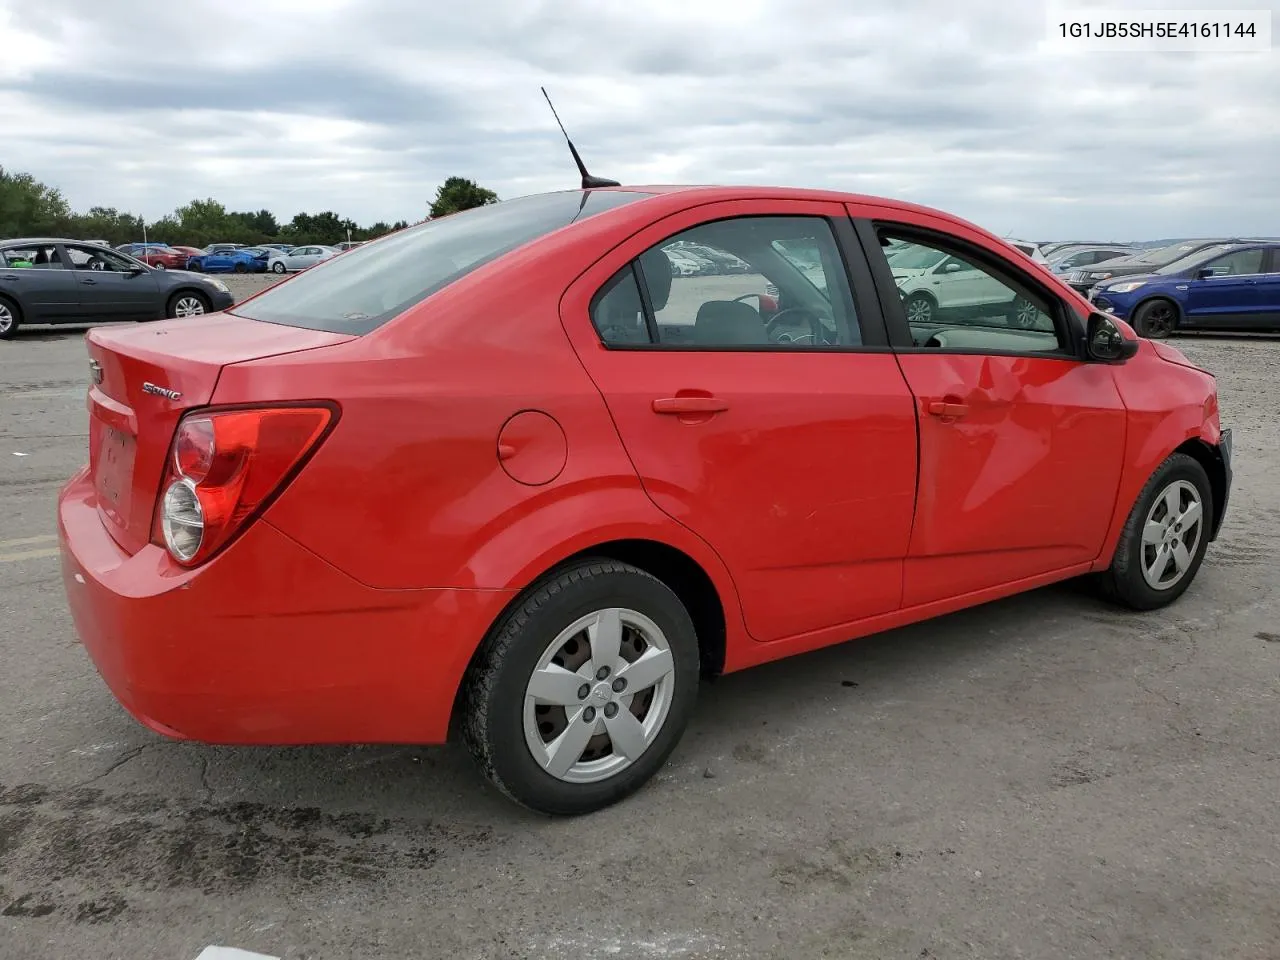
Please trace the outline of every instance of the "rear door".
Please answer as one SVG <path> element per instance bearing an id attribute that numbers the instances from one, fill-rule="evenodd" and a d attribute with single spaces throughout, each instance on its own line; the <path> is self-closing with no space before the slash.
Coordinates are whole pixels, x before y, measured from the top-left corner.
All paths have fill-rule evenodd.
<path id="1" fill-rule="evenodd" d="M 1272 329 L 1280 329 L 1280 246 L 1268 249 L 1268 261 L 1263 275 L 1258 278 L 1259 315 L 1257 324 Z"/>
<path id="2" fill-rule="evenodd" d="M 1127 417 L 1109 367 L 1084 361 L 1075 354 L 1082 332 L 1079 319 L 1036 271 L 971 229 L 907 210 L 851 205 L 884 305 L 888 332 L 917 403 L 920 443 L 919 494 L 904 575 L 904 605 L 913 606 L 1021 581 L 1093 561 L 1100 553 L 1111 519 L 1123 461 Z M 1019 305 L 1013 311 L 996 302 L 991 308 L 939 315 L 929 323 L 909 323 L 881 244 L 895 240 L 918 247 L 921 258 L 940 251 L 965 261 L 1006 292 L 998 299 Z"/>
<path id="3" fill-rule="evenodd" d="M 1256 247 L 1233 251 L 1203 264 L 1200 270 L 1212 272 L 1206 277 L 1192 276 L 1187 282 L 1187 318 L 1196 326 L 1217 327 L 1251 326 L 1262 309 L 1262 292 L 1258 284 L 1263 279 L 1267 248 Z"/>
<path id="4" fill-rule="evenodd" d="M 77 320 L 81 316 L 80 287 L 73 271 L 67 269 L 56 244 L 44 244 L 20 248 L 16 247 L 6 248 L 0 260 L 0 291 L 18 303 L 26 322 L 51 323 Z M 31 266 L 15 266 L 19 263 Z"/>
<path id="5" fill-rule="evenodd" d="M 863 260 L 850 261 L 863 276 L 863 300 L 852 296 L 839 236 L 851 241 L 850 226 L 839 203 L 759 200 L 709 204 L 671 216 L 639 232 L 600 260 L 570 287 L 562 301 L 562 320 L 584 364 L 603 396 L 646 491 L 659 508 L 706 540 L 724 560 L 738 589 L 748 630 L 759 642 L 776 640 L 896 610 L 901 602 L 902 564 L 910 533 L 915 487 L 916 440 L 914 404 L 886 340 Z M 747 262 L 751 270 L 677 277 L 663 248 L 681 240 L 699 243 Z M 762 314 L 759 304 L 769 284 L 778 288 L 782 311 Z"/>

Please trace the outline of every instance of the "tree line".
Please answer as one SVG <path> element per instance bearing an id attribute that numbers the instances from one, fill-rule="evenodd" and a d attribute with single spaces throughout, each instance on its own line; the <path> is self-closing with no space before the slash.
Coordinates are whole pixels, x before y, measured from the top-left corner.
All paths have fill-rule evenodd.
<path id="1" fill-rule="evenodd" d="M 86 212 L 74 212 L 60 190 L 41 182 L 30 173 L 9 171 L 0 166 L 0 238 L 55 237 L 84 240 L 104 240 L 113 245 L 145 239 L 152 241 L 201 247 L 218 241 L 251 245 L 272 242 L 298 244 L 333 244 L 347 240 L 368 240 L 410 225 L 408 220 L 361 225 L 332 211 L 298 214 L 282 224 L 271 210 L 233 211 L 214 199 L 195 199 L 158 220 L 147 222 L 140 216 L 113 207 L 93 206 Z M 499 201 L 497 194 L 464 177 L 450 177 L 439 187 L 424 220 Z"/>

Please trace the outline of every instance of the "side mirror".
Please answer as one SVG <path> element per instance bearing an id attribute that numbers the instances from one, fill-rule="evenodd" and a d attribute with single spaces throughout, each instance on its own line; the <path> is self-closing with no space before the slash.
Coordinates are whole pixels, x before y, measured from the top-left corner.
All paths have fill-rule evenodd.
<path id="1" fill-rule="evenodd" d="M 949 274 L 963 271 L 966 267 L 964 265 L 958 262 L 954 261 L 947 263 L 943 270 L 944 273 Z"/>
<path id="2" fill-rule="evenodd" d="M 1107 363 L 1123 363 L 1135 355 L 1140 347 L 1138 341 L 1126 339 L 1112 318 L 1102 313 L 1096 312 L 1089 315 L 1086 337 L 1086 346 L 1089 357 L 1095 361 Z"/>

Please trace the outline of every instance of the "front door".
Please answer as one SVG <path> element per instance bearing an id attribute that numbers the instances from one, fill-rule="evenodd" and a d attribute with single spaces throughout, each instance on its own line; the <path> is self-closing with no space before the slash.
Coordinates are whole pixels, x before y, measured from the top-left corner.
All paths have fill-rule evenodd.
<path id="1" fill-rule="evenodd" d="M 117 321 L 155 319 L 163 315 L 157 283 L 152 272 L 144 267 L 140 273 L 133 272 L 138 263 L 114 251 L 87 245 L 64 244 L 64 252 L 73 265 L 81 286 L 80 297 L 84 318 Z"/>
<path id="2" fill-rule="evenodd" d="M 1103 546 L 1118 489 L 1126 434 L 1126 415 L 1109 367 L 1076 358 L 1073 322 L 1053 292 L 973 232 L 939 233 L 927 221 L 898 210 L 852 209 L 878 222 L 862 226 L 887 308 L 890 335 L 898 346 L 902 371 L 916 399 L 920 425 L 920 477 L 915 519 L 904 575 L 904 605 L 912 606 L 1023 580 L 1095 560 Z M 881 242 L 892 239 L 957 257 L 985 275 L 985 286 L 1004 288 L 990 307 L 923 325 L 910 325 L 894 291 L 892 273 L 881 252 Z M 1034 305 L 1034 311 L 1009 312 L 1005 303 Z"/>
<path id="3" fill-rule="evenodd" d="M 1273 247 L 1268 252 L 1269 261 L 1265 266 L 1265 272 L 1257 278 L 1259 309 L 1256 325 L 1271 329 L 1280 329 L 1280 247 Z"/>
<path id="4" fill-rule="evenodd" d="M 855 302 L 835 236 L 850 227 L 839 204 L 795 201 L 752 201 L 699 206 L 649 226 L 616 248 L 571 286 L 562 303 L 563 321 L 587 370 L 601 392 L 645 489 L 657 507 L 710 543 L 728 567 L 738 590 L 748 631 L 758 641 L 777 640 L 895 610 L 901 604 L 902 564 L 910 534 L 915 486 L 916 440 L 914 407 L 873 303 Z M 682 240 L 726 255 L 719 262 L 749 264 L 746 273 L 717 265 L 698 275 L 683 276 L 664 251 Z M 785 310 L 761 313 L 767 286 L 776 286 Z"/>
<path id="5" fill-rule="evenodd" d="M 1229 252 L 1202 265 L 1200 270 L 1209 273 L 1205 277 L 1194 276 L 1187 281 L 1187 318 L 1194 326 L 1223 327 L 1251 324 L 1263 304 L 1258 282 L 1262 279 L 1267 249 L 1259 247 Z"/>

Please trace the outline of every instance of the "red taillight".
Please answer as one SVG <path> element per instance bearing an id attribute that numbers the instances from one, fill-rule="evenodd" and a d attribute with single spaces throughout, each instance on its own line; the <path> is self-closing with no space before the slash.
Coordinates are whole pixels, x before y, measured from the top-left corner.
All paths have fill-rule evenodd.
<path id="1" fill-rule="evenodd" d="M 199 412 L 188 415 L 179 423 L 163 480 L 151 540 L 167 548 L 175 560 L 185 566 L 198 566 L 223 547 L 249 519 L 262 510 L 314 449 L 336 420 L 337 409 L 326 404 Z"/>

